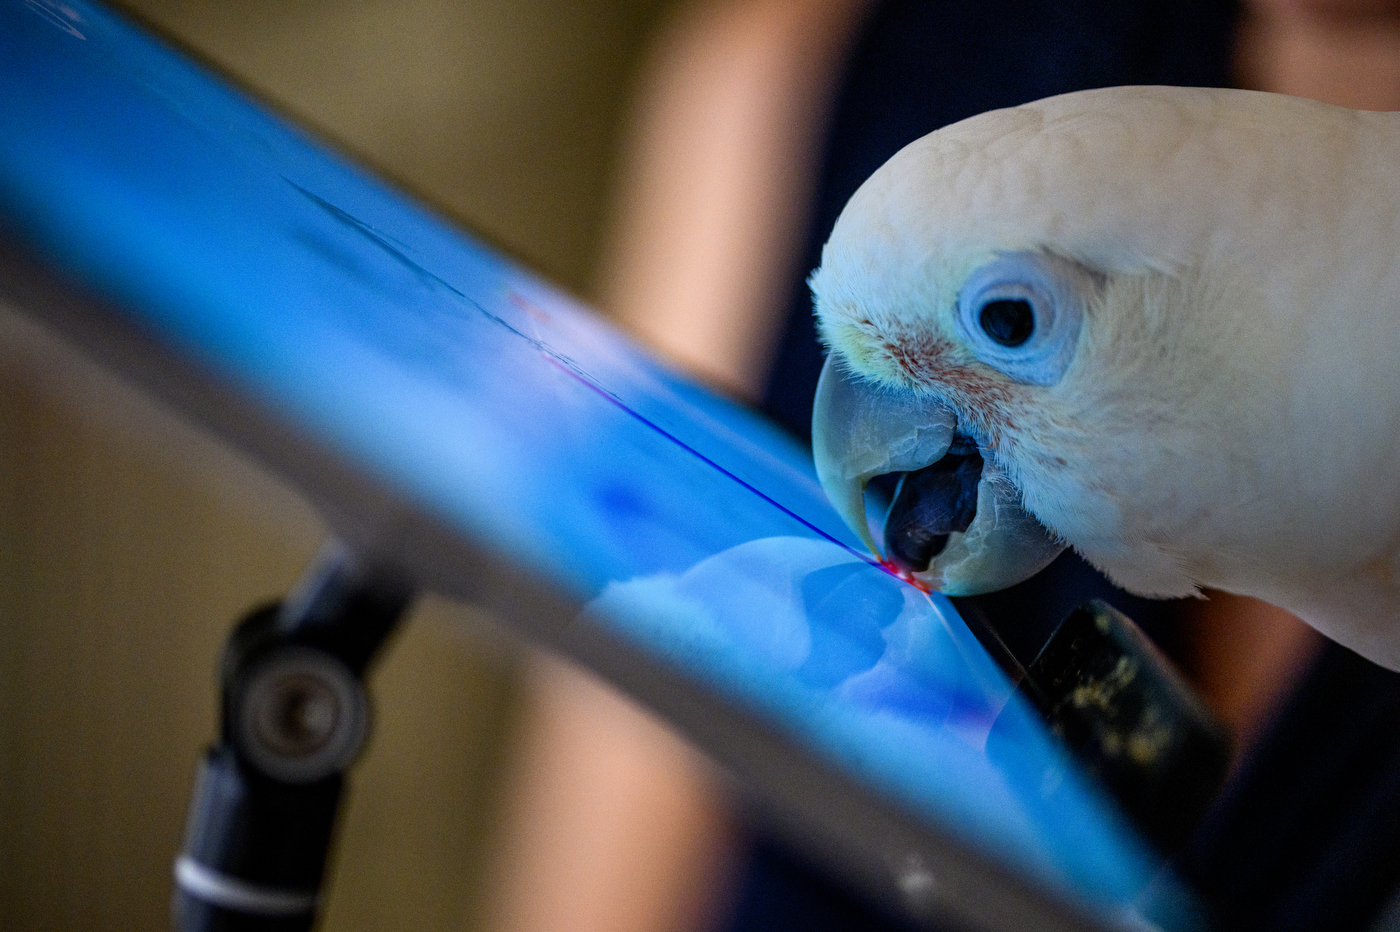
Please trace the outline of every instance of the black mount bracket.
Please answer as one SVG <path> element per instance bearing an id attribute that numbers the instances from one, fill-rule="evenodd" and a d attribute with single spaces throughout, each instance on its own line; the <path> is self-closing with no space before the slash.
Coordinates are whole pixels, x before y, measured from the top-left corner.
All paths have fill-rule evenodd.
<path id="1" fill-rule="evenodd" d="M 306 932 L 316 921 L 320 890 L 346 774 L 368 735 L 370 711 L 362 677 L 376 653 L 395 628 L 412 597 L 412 587 L 393 573 L 362 564 L 342 546 L 327 545 L 298 590 L 286 600 L 252 611 L 231 633 L 221 663 L 221 738 L 200 763 L 188 817 L 183 848 L 175 863 L 174 926 L 178 932 Z"/>

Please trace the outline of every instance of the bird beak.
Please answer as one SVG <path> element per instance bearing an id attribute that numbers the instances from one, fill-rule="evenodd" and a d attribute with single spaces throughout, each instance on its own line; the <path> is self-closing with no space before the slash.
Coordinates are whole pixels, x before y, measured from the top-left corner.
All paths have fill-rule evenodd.
<path id="1" fill-rule="evenodd" d="M 813 422 L 813 447 L 817 475 L 836 510 L 873 553 L 886 555 L 887 562 L 900 562 L 874 540 L 887 532 L 884 516 L 875 516 L 876 529 L 867 515 L 866 486 L 876 475 L 916 473 L 941 461 L 958 441 L 956 409 L 937 397 L 882 387 L 849 375 L 834 353 L 824 366 L 817 389 Z M 918 582 L 951 595 L 970 595 L 1006 588 L 1034 575 L 1065 548 L 1023 507 L 1020 492 L 1001 470 L 993 451 L 984 451 L 980 473 L 972 472 L 975 488 L 975 514 L 962 530 L 934 527 L 929 536 L 938 537 L 941 547 L 925 567 L 905 567 Z M 957 511 L 956 506 L 935 502 L 927 509 L 914 508 L 912 513 Z M 933 491 L 919 494 L 943 495 L 947 482 Z M 906 497 L 901 491 L 895 501 Z"/>

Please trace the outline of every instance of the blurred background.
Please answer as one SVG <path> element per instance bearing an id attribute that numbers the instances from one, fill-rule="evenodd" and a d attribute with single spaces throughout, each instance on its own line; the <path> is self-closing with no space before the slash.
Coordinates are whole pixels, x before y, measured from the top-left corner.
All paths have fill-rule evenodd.
<path id="1" fill-rule="evenodd" d="M 324 528 L 296 494 L 256 466 L 9 315 L 0 313 L 0 927 L 8 931 L 166 929 L 171 871 L 196 761 L 216 728 L 215 664 L 226 633 L 243 612 L 291 587 L 320 544 Z M 346 150 L 572 290 L 591 298 L 623 117 L 644 42 L 671 4 L 666 0 L 139 0 L 124 6 Z M 352 785 L 324 928 L 330 932 L 377 929 L 466 930 L 482 927 L 502 785 L 520 709 L 520 662 L 513 648 L 484 639 L 467 608 L 429 599 L 419 605 L 373 676 L 377 729 Z"/>
<path id="2" fill-rule="evenodd" d="M 674 362 L 743 399 L 762 398 L 792 282 L 802 283 L 802 238 L 816 221 L 816 178 L 833 96 L 862 18 L 869 9 L 919 6 L 848 0 L 122 0 L 125 8 L 410 192 L 614 316 Z M 287 592 L 315 554 L 325 529 L 297 494 L 248 460 L 154 404 L 0 306 L 0 931 L 166 929 L 170 880 L 196 761 L 215 731 L 217 657 L 231 625 L 250 608 Z M 495 638 L 470 608 L 427 597 L 418 604 L 371 678 L 379 725 L 352 782 L 322 928 L 582 932 L 698 932 L 732 897 L 747 832 L 721 779 L 691 750 L 604 687 Z M 1240 20 L 1218 24 L 1220 63 L 1237 83 L 1371 109 L 1400 109 L 1400 4 L 1392 0 L 1211 0 L 1201 6 Z M 1262 603 L 1216 596 L 1187 620 L 1187 672 L 1242 741 L 1247 742 L 1319 647 L 1309 628 Z"/>

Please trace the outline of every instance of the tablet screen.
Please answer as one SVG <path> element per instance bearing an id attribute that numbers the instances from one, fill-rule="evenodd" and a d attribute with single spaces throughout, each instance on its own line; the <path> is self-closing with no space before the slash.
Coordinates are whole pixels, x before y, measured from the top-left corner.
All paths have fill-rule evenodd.
<path id="1" fill-rule="evenodd" d="M 716 708 L 735 709 L 804 751 L 804 767 L 827 768 L 896 808 L 912 826 L 989 862 L 1098 922 L 1124 918 L 1158 877 L 1159 863 L 1090 783 L 1079 776 L 943 597 L 909 587 L 881 570 L 825 502 L 807 453 L 762 420 L 671 373 L 580 304 L 386 185 L 119 17 L 78 0 L 0 0 L 0 233 L 18 249 L 334 458 L 479 550 L 495 554 L 531 584 L 562 594 L 580 610 L 568 624 L 598 627 L 696 688 Z M 998 891 L 945 890 L 955 912 Z M 778 797 L 802 781 L 778 771 L 760 775 Z M 334 509 L 336 490 L 308 488 L 308 495 Z M 993 721 L 1002 739 L 999 753 L 987 753 Z M 418 553 L 401 555 L 411 573 Z"/>

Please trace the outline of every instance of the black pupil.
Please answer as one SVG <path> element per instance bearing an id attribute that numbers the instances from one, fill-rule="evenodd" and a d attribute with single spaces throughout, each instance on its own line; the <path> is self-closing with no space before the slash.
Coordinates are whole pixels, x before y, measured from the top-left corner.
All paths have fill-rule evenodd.
<path id="1" fill-rule="evenodd" d="M 1034 312 L 1029 302 L 1023 299 L 1001 299 L 987 302 L 980 311 L 979 323 L 986 334 L 998 344 L 1008 347 L 1020 346 L 1030 338 L 1034 328 Z"/>

